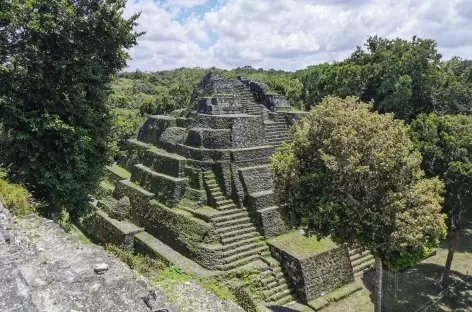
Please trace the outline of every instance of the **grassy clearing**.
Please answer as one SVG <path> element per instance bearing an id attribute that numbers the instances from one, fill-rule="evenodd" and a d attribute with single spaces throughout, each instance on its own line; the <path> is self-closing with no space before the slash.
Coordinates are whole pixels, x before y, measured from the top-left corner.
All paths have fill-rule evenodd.
<path id="1" fill-rule="evenodd" d="M 395 292 L 395 276 L 384 271 L 384 289 L 383 312 L 399 312 L 416 311 L 433 299 L 444 289 L 439 283 L 448 252 L 448 241 L 445 241 L 437 251 L 436 255 L 405 271 L 398 273 L 398 288 Z M 458 243 L 452 267 L 452 278 L 458 282 L 452 291 L 435 305 L 429 308 L 427 312 L 438 311 L 472 311 L 472 264 L 472 222 L 469 221 L 466 229 L 464 229 Z M 347 298 L 332 304 L 322 312 L 367 312 L 374 311 L 373 299 L 375 271 L 371 271 L 362 276 L 363 289 Z"/>

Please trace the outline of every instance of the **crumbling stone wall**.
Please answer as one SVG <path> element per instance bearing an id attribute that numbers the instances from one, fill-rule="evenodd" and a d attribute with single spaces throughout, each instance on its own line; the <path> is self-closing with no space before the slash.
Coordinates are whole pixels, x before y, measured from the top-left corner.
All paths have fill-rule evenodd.
<path id="1" fill-rule="evenodd" d="M 324 294 L 334 290 L 344 285 L 354 281 L 354 277 L 351 265 L 349 259 L 349 254 L 347 248 L 343 247 L 336 247 L 312 256 L 305 258 L 298 257 L 285 250 L 280 249 L 274 245 L 269 244 L 272 256 L 281 262 L 285 274 L 287 275 L 294 286 L 300 299 L 305 302 L 309 301 Z"/>

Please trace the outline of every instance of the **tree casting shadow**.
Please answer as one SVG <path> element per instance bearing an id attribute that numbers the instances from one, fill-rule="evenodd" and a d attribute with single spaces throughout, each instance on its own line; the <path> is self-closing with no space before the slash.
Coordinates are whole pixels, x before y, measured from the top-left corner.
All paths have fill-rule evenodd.
<path id="1" fill-rule="evenodd" d="M 440 280 L 444 267 L 436 264 L 428 263 L 422 263 L 398 273 L 398 289 L 396 293 L 395 288 L 395 281 L 393 275 L 384 270 L 383 279 L 383 311 L 394 312 L 416 311 L 424 305 L 437 297 L 440 292 L 446 288 L 437 282 Z M 472 279 L 461 273 L 455 271 L 451 271 L 451 276 L 454 281 L 459 281 L 455 286 L 451 292 L 438 302 L 440 305 L 448 309 L 455 311 L 466 311 L 472 307 Z M 362 277 L 362 281 L 371 294 L 370 299 L 374 302 L 373 296 L 375 289 L 375 271 L 373 270 L 368 272 Z M 427 311 L 437 311 L 437 308 L 431 308 Z"/>

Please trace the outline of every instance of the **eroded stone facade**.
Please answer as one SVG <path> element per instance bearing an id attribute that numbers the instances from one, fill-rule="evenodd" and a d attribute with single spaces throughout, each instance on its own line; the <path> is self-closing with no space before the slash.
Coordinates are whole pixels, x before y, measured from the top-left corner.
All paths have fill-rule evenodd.
<path id="1" fill-rule="evenodd" d="M 121 233 L 129 222 L 143 231 L 135 235 L 135 244 L 130 243 L 130 237 L 122 238 L 126 248 L 138 246 L 139 251 L 147 251 L 151 254 L 159 254 L 158 246 L 167 245 L 201 267 L 200 271 L 227 271 L 240 268 L 248 264 L 261 263 L 267 268 L 261 281 L 261 287 L 265 287 L 264 301 L 282 304 L 293 299 L 294 289 L 292 283 L 286 281 L 282 272 L 286 271 L 272 257 L 265 239 L 285 233 L 289 230 L 280 213 L 273 191 L 274 187 L 269 168 L 269 158 L 283 142 L 291 142 L 289 126 L 301 118 L 304 113 L 291 111 L 287 100 L 282 96 L 268 93 L 268 86 L 240 77 L 227 80 L 213 73 L 205 76 L 192 96 L 193 106 L 187 110 L 174 111 L 168 116 L 150 116 L 139 131 L 138 137 L 127 141 L 127 155 L 109 173 L 109 182 L 113 184 L 104 194 L 113 195 L 99 198 L 97 208 L 103 210 L 99 217 L 84 219 L 83 223 L 108 220 L 110 211 L 119 211 L 120 220 L 109 222 L 109 226 L 119 228 L 105 233 Z M 123 217 L 124 209 L 120 210 L 118 204 L 124 197 L 129 199 L 129 214 Z M 318 288 L 322 284 L 306 284 Z M 83 228 L 97 228 L 90 224 Z M 114 241 L 120 241 L 119 237 L 114 236 Z"/>

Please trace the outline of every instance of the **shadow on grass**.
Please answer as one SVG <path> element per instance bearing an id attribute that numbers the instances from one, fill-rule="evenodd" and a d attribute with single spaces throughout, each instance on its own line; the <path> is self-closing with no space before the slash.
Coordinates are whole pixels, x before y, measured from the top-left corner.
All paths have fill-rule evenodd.
<path id="1" fill-rule="evenodd" d="M 390 312 L 397 312 L 416 311 L 432 300 L 437 298 L 440 292 L 446 289 L 439 282 L 443 270 L 443 266 L 430 263 L 421 263 L 414 267 L 398 273 L 398 287 L 396 292 L 395 287 L 395 280 L 393 275 L 384 270 L 383 287 L 383 311 Z M 435 305 L 426 311 L 472 311 L 472 278 L 458 272 L 452 270 L 451 275 L 454 281 L 458 281 L 449 293 Z M 375 271 L 369 271 L 362 277 L 362 281 L 366 287 L 371 293 L 371 301 L 374 302 L 373 296 L 375 289 L 374 278 L 375 280 Z"/>

